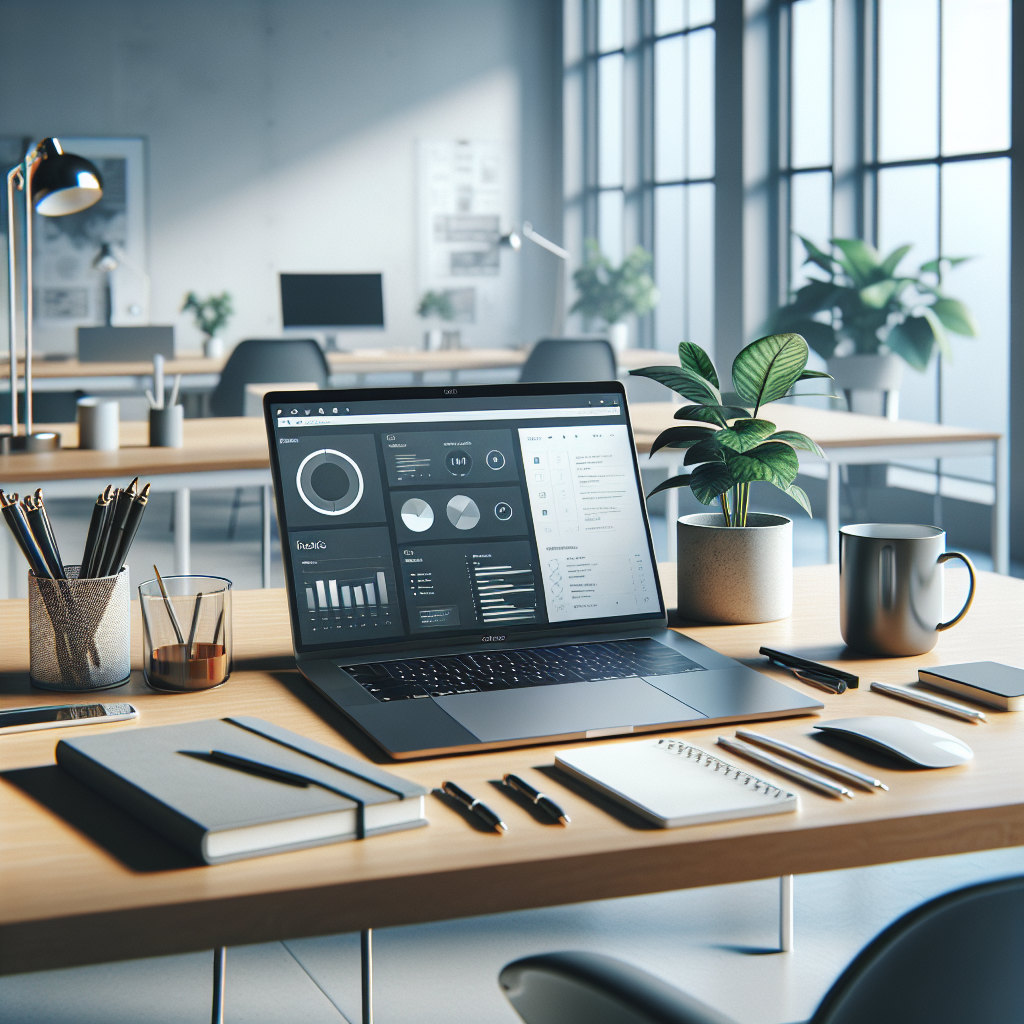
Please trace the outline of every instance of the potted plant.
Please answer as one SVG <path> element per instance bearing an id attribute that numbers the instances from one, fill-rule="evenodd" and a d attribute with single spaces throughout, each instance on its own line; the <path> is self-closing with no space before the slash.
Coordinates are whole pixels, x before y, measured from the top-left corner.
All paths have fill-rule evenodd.
<path id="1" fill-rule="evenodd" d="M 423 296 L 417 309 L 417 315 L 426 320 L 433 317 L 445 322 L 452 322 L 455 318 L 455 310 L 450 294 L 446 292 L 427 291 Z M 441 327 L 430 327 L 424 334 L 424 350 L 429 351 L 436 351 L 442 349 L 443 333 Z"/>
<path id="2" fill-rule="evenodd" d="M 806 253 L 806 262 L 816 265 L 829 274 L 829 280 L 812 280 L 796 291 L 792 302 L 778 310 L 769 321 L 769 330 L 802 333 L 812 348 L 827 360 L 830 374 L 848 394 L 855 389 L 889 391 L 898 389 L 904 362 L 920 372 L 926 369 L 936 349 L 948 359 L 950 354 L 947 330 L 972 338 L 978 334 L 972 314 L 962 302 L 945 294 L 942 287 L 943 271 L 965 261 L 967 257 L 944 257 L 921 264 L 916 274 L 899 274 L 898 266 L 913 246 L 899 246 L 883 259 L 871 245 L 859 239 L 831 239 L 839 254 L 834 258 L 800 235 Z"/>
<path id="3" fill-rule="evenodd" d="M 655 306 L 659 298 L 659 293 L 649 272 L 653 258 L 642 247 L 636 246 L 617 269 L 601 251 L 597 242 L 591 239 L 586 241 L 586 254 L 584 264 L 574 273 L 573 278 L 579 297 L 569 312 L 582 314 L 586 325 L 596 319 L 604 321 L 607 327 L 608 340 L 618 354 L 626 349 L 628 342 L 628 326 L 624 321 L 628 315 L 642 316 Z"/>
<path id="4" fill-rule="evenodd" d="M 684 617 L 713 623 L 749 623 L 771 621 L 789 616 L 792 609 L 792 521 L 784 516 L 749 512 L 750 484 L 765 481 L 785 492 L 810 514 L 808 495 L 795 483 L 798 467 L 797 449 L 825 455 L 812 439 L 797 431 L 776 431 L 775 424 L 758 416 L 762 406 L 789 395 L 795 382 L 811 378 L 828 378 L 829 374 L 807 370 L 808 345 L 799 334 L 787 333 L 762 338 L 743 348 L 732 364 L 732 384 L 737 397 L 752 409 L 723 403 L 718 375 L 707 353 L 697 344 L 684 342 L 679 345 L 680 367 L 654 366 L 629 372 L 656 380 L 690 401 L 675 413 L 676 419 L 692 422 L 664 430 L 652 444 L 651 455 L 664 448 L 687 448 L 683 464 L 694 468 L 659 485 L 649 494 L 687 485 L 703 505 L 719 504 L 720 512 L 682 516 L 677 523 L 678 610 Z"/>
<path id="5" fill-rule="evenodd" d="M 204 355 L 209 358 L 220 358 L 224 352 L 224 344 L 220 334 L 233 312 L 232 300 L 229 293 L 225 292 L 218 295 L 212 295 L 205 299 L 200 299 L 195 292 L 188 292 L 180 311 L 193 311 L 195 326 L 205 334 L 203 347 Z"/>

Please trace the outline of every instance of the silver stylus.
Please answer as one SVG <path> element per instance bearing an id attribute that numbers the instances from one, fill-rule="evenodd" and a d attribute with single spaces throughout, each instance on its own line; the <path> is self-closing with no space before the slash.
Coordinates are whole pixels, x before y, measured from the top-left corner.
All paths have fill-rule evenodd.
<path id="1" fill-rule="evenodd" d="M 987 720 L 985 713 L 947 699 L 896 685 L 877 682 L 871 682 L 870 690 L 874 691 L 966 720 L 976 724 Z"/>
<path id="2" fill-rule="evenodd" d="M 736 729 L 736 735 L 753 743 L 779 752 L 797 761 L 811 765 L 868 791 L 888 790 L 888 786 L 873 777 L 809 752 L 789 743 L 746 729 Z"/>
<path id="3" fill-rule="evenodd" d="M 743 741 L 721 736 L 717 740 L 718 744 L 757 763 L 770 768 L 779 773 L 802 783 L 826 795 L 853 798 L 853 794 L 844 787 L 825 778 L 783 761 Z"/>

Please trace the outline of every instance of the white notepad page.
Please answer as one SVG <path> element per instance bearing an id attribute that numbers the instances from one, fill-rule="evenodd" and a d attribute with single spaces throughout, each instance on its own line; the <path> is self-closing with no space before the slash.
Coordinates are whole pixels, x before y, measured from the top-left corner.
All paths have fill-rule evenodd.
<path id="1" fill-rule="evenodd" d="M 660 739 L 610 745 L 594 745 L 558 752 L 555 759 L 556 766 L 658 825 L 667 828 L 795 811 L 799 809 L 798 796 L 756 777 L 702 749 L 678 740 Z"/>

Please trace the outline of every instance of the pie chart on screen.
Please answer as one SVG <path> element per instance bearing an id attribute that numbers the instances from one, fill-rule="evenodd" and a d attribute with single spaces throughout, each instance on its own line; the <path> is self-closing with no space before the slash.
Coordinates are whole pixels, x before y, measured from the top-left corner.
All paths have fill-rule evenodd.
<path id="1" fill-rule="evenodd" d="M 478 506 L 470 497 L 463 495 L 456 495 L 447 503 L 447 517 L 454 527 L 460 530 L 470 530 L 477 526 L 480 520 L 481 516 Z"/>
<path id="2" fill-rule="evenodd" d="M 434 521 L 434 514 L 430 505 L 424 500 L 417 498 L 410 498 L 401 506 L 401 518 L 406 528 L 413 532 L 424 532 L 430 528 Z"/>

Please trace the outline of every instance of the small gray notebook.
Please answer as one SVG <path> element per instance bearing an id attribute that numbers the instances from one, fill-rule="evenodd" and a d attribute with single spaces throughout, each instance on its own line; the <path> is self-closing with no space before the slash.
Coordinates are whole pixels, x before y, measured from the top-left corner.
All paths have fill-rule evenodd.
<path id="1" fill-rule="evenodd" d="M 610 745 L 595 745 L 558 752 L 555 761 L 557 767 L 663 828 L 716 822 L 799 810 L 797 794 L 784 790 L 724 761 L 717 756 L 683 741 L 660 739 Z"/>
<path id="2" fill-rule="evenodd" d="M 397 777 L 373 764 L 257 718 L 239 717 L 129 730 L 59 741 L 55 752 L 58 765 L 198 859 L 210 864 L 375 835 L 425 825 L 424 808 L 425 787 Z M 210 760 L 212 750 L 293 776 L 291 783 Z"/>

